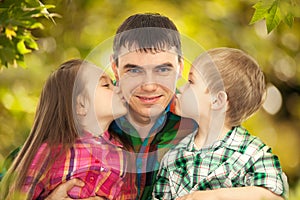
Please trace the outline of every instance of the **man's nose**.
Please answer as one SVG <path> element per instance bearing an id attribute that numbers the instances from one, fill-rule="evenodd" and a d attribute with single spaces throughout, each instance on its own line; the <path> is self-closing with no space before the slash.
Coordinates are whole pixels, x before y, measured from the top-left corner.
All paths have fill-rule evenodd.
<path id="1" fill-rule="evenodd" d="M 144 78 L 146 79 L 143 80 L 143 84 L 141 86 L 143 90 L 152 91 L 156 90 L 157 88 L 157 84 L 155 80 L 157 79 L 155 79 L 155 75 L 153 75 L 150 71 L 150 73 L 148 72 Z"/>
<path id="2" fill-rule="evenodd" d="M 155 91 L 157 88 L 157 83 L 153 82 L 147 82 L 149 83 L 145 83 L 141 85 L 141 88 L 146 91 Z"/>

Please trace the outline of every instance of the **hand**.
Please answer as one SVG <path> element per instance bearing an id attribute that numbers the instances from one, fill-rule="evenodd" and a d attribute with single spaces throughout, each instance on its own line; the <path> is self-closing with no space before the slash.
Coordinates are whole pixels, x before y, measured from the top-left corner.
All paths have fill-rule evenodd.
<path id="1" fill-rule="evenodd" d="M 84 182 L 78 179 L 71 179 L 71 180 L 64 183 L 58 186 L 45 200 L 72 200 L 68 195 L 67 193 L 72 187 L 77 186 L 82 187 L 84 186 Z M 80 200 L 104 200 L 106 199 L 96 196 L 95 197 L 91 197 L 83 199 Z"/>

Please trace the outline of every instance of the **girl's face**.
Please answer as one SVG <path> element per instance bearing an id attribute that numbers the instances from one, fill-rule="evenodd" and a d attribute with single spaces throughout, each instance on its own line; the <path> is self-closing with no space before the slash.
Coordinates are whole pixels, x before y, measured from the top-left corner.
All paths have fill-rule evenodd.
<path id="1" fill-rule="evenodd" d="M 210 115 L 211 105 L 211 97 L 209 92 L 204 81 L 203 80 L 199 72 L 193 67 L 192 67 L 189 74 L 189 78 L 188 81 L 189 81 L 181 91 L 181 95 L 178 97 L 176 105 L 176 113 L 181 116 L 191 118 L 195 120 L 195 121 L 199 123 L 201 118 L 204 122 L 204 119 L 209 119 Z"/>
<path id="2" fill-rule="evenodd" d="M 84 89 L 82 93 L 77 97 L 77 106 L 76 111 L 80 122 L 84 129 L 96 135 L 103 133 L 107 129 L 109 125 L 113 120 L 122 116 L 126 114 L 127 110 L 123 102 L 122 98 L 118 92 L 118 89 L 114 87 L 111 80 L 108 75 L 104 73 L 101 69 L 96 66 L 92 65 L 85 65 L 78 74 L 82 76 L 80 83 L 84 83 Z"/>
<path id="3" fill-rule="evenodd" d="M 96 114 L 98 121 L 102 121 L 105 119 L 111 120 L 111 121 L 124 115 L 128 112 L 124 104 L 121 96 L 117 91 L 118 89 L 114 86 L 110 77 L 105 74 L 103 74 L 100 78 L 95 90 L 94 103 L 95 114 Z"/>

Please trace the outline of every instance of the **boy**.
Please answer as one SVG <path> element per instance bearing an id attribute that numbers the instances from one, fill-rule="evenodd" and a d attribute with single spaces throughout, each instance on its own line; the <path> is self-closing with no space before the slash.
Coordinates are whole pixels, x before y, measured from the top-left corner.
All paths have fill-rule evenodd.
<path id="1" fill-rule="evenodd" d="M 200 55 L 193 64 L 189 77 L 189 83 L 178 100 L 177 109 L 181 116 L 193 118 L 199 125 L 198 130 L 188 136 L 166 154 L 162 160 L 153 194 L 156 199 L 189 199 L 205 199 L 205 195 L 213 191 L 216 199 L 274 199 L 274 193 L 279 200 L 286 195 L 287 182 L 280 166 L 278 158 L 271 153 L 271 149 L 256 137 L 250 135 L 247 130 L 241 127 L 241 123 L 258 110 L 263 103 L 265 92 L 265 81 L 263 73 L 253 58 L 239 50 L 230 48 L 217 48 Z M 255 185 L 269 190 L 257 190 L 253 192 L 250 186 L 242 195 L 220 188 L 239 187 Z"/>

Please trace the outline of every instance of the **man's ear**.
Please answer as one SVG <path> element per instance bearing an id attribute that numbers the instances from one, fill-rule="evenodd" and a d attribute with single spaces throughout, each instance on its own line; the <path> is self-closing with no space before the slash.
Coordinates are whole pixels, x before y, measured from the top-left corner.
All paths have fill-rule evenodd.
<path id="1" fill-rule="evenodd" d="M 226 92 L 224 91 L 219 91 L 212 99 L 212 109 L 214 110 L 218 110 L 222 109 L 226 107 L 228 98 Z"/>
<path id="2" fill-rule="evenodd" d="M 89 106 L 89 102 L 87 98 L 82 94 L 79 94 L 76 99 L 76 114 L 80 116 L 86 116 L 88 111 Z"/>
<path id="3" fill-rule="evenodd" d="M 182 77 L 182 75 L 184 67 L 184 62 L 183 58 L 180 58 L 179 63 L 179 69 L 178 74 L 178 78 Z"/>
<path id="4" fill-rule="evenodd" d="M 116 62 L 118 61 L 112 57 L 114 56 L 112 54 L 110 57 L 111 65 L 114 75 L 117 81 L 119 81 L 118 67 Z"/>

